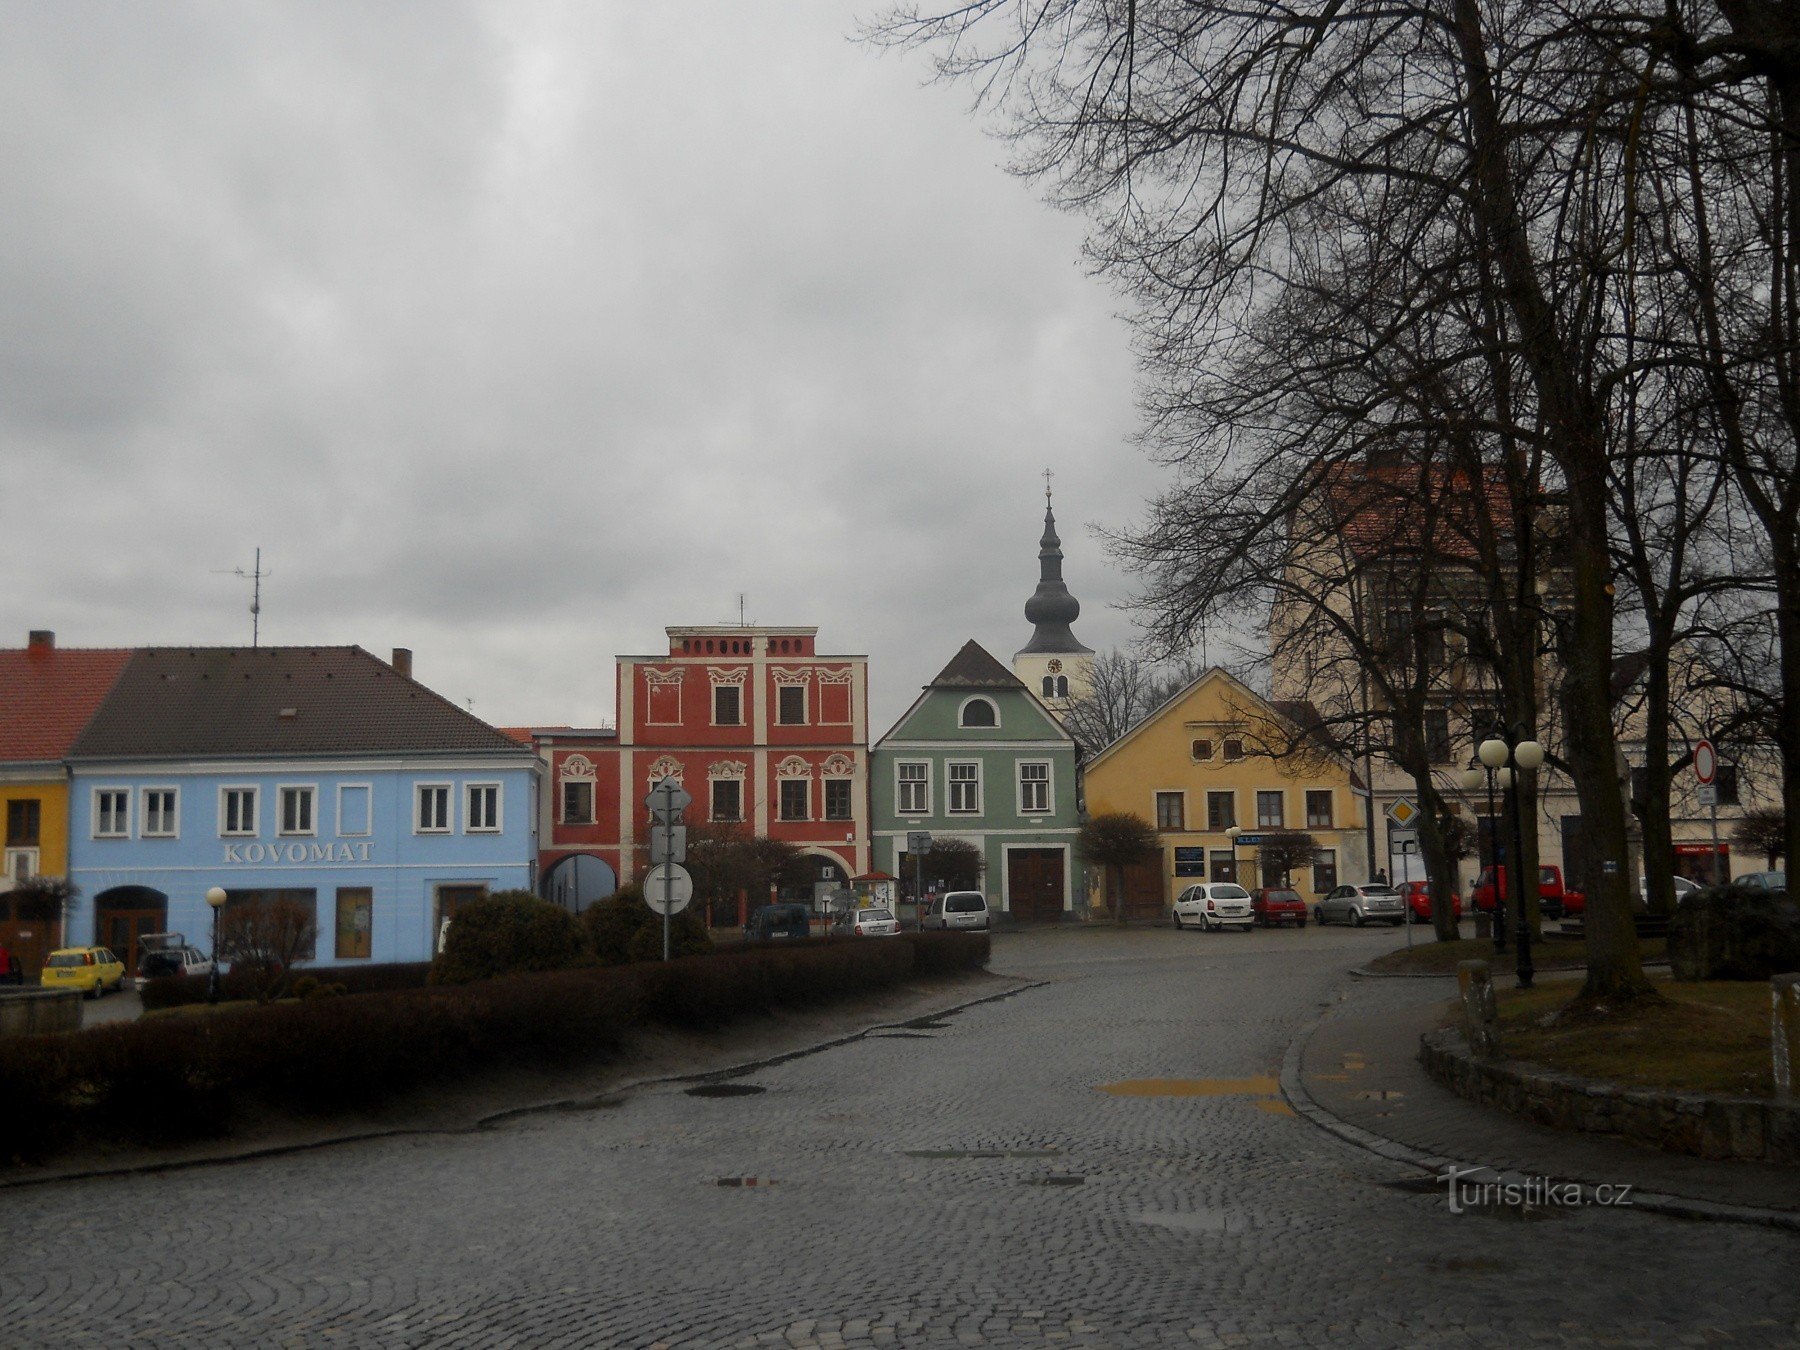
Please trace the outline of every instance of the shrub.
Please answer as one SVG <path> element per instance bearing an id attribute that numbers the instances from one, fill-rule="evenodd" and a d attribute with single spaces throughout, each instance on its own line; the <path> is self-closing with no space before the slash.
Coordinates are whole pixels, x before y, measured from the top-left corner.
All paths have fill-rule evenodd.
<path id="1" fill-rule="evenodd" d="M 921 976 L 938 976 L 985 968 L 989 964 L 990 942 L 988 932 L 945 932 L 904 933 L 902 940 L 911 944 L 914 952 L 913 967 L 914 973 Z"/>
<path id="2" fill-rule="evenodd" d="M 310 978 L 348 994 L 357 994 L 419 988 L 427 984 L 431 966 L 429 962 L 389 963 L 325 967 L 296 981 L 296 990 Z M 203 976 L 163 976 L 151 980 L 140 989 L 143 1007 L 148 1011 L 206 1002 L 209 980 Z M 221 978 L 221 998 L 227 1001 L 256 998 L 254 982 L 248 973 L 227 972 Z"/>
<path id="3" fill-rule="evenodd" d="M 433 964 L 430 980 L 434 984 L 462 984 L 518 972 L 539 972 L 566 969 L 592 962 L 590 944 L 582 925 L 564 909 L 527 891 L 502 891 L 461 906 L 449 928 L 445 948 Z"/>
<path id="4" fill-rule="evenodd" d="M 603 965 L 617 965 L 662 959 L 663 917 L 645 903 L 638 883 L 630 883 L 608 898 L 590 906 L 581 916 L 595 958 Z M 678 957 L 710 953 L 714 949 L 700 910 L 692 905 L 673 917 L 671 928 L 671 954 Z"/>

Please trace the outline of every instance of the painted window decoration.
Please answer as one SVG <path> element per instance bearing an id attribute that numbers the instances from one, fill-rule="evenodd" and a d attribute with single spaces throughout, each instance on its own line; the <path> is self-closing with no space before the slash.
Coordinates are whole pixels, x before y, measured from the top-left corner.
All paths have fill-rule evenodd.
<path id="1" fill-rule="evenodd" d="M 595 801 L 594 794 L 595 784 L 592 780 L 566 779 L 561 784 L 561 822 L 565 824 L 592 824 L 595 820 Z"/>
<path id="2" fill-rule="evenodd" d="M 896 765 L 897 779 L 897 810 L 900 815 L 919 816 L 930 814 L 930 766 L 928 762 L 916 761 L 901 761 Z"/>
<path id="3" fill-rule="evenodd" d="M 94 792 L 94 818 L 93 833 L 95 837 L 104 838 L 127 837 L 129 832 L 129 792 L 124 789 L 99 789 Z"/>
<path id="4" fill-rule="evenodd" d="M 169 788 L 145 788 L 142 793 L 142 832 L 144 837 L 174 838 L 178 835 L 177 812 L 177 790 Z"/>
<path id="5" fill-rule="evenodd" d="M 989 699 L 974 696 L 962 705 L 958 724 L 965 728 L 989 728 L 998 726 L 998 714 L 995 706 Z"/>
<path id="6" fill-rule="evenodd" d="M 500 785 L 472 783 L 466 785 L 466 829 L 470 832 L 497 832 L 501 829 L 500 808 Z"/>
<path id="7" fill-rule="evenodd" d="M 1046 762 L 1022 762 L 1018 764 L 1019 790 L 1019 812 L 1026 815 L 1041 815 L 1050 812 L 1050 764 Z"/>
<path id="8" fill-rule="evenodd" d="M 420 833 L 441 833 L 450 831 L 450 789 L 448 784 L 417 784 L 416 792 L 415 830 Z"/>
<path id="9" fill-rule="evenodd" d="M 855 673 L 850 669 L 836 670 L 820 670 L 817 674 L 819 705 L 817 719 L 820 724 L 847 725 L 853 722 L 852 695 L 852 683 Z"/>
<path id="10" fill-rule="evenodd" d="M 810 819 L 810 783 L 809 779 L 787 778 L 779 781 L 779 818 L 784 821 L 804 821 Z"/>
<path id="11" fill-rule="evenodd" d="M 1178 791 L 1165 791 L 1155 793 L 1155 802 L 1157 829 L 1164 831 L 1178 831 L 1185 830 L 1185 793 Z"/>
<path id="12" fill-rule="evenodd" d="M 976 762 L 952 762 L 947 765 L 948 797 L 948 813 L 963 815 L 979 814 L 981 793 L 980 763 Z"/>
<path id="13" fill-rule="evenodd" d="M 852 780 L 845 778 L 829 778 L 824 781 L 824 818 L 829 821 L 850 821 L 853 817 Z"/>
<path id="14" fill-rule="evenodd" d="M 1333 802 L 1333 794 L 1330 789 L 1323 790 L 1308 790 L 1305 797 L 1306 813 L 1306 824 L 1309 829 L 1322 828 L 1332 828 L 1334 823 Z"/>
<path id="15" fill-rule="evenodd" d="M 739 822 L 743 820 L 742 782 L 737 779 L 715 779 L 710 781 L 710 820 L 717 822 Z"/>
<path id="16" fill-rule="evenodd" d="M 282 786 L 279 791 L 280 812 L 279 833 L 283 835 L 311 835 L 316 832 L 314 823 L 315 789 L 311 786 Z"/>
<path id="17" fill-rule="evenodd" d="M 1270 829 L 1280 829 L 1285 827 L 1284 808 L 1284 794 L 1278 790 L 1273 791 L 1259 790 L 1256 795 L 1257 818 L 1256 823 L 1259 828 Z"/>
<path id="18" fill-rule="evenodd" d="M 335 954 L 338 959 L 368 959 L 372 952 L 372 925 L 373 891 L 366 887 L 339 888 L 336 893 L 336 935 Z"/>
<path id="19" fill-rule="evenodd" d="M 257 832 L 257 804 L 258 790 L 254 787 L 221 788 L 221 834 L 228 836 L 254 836 Z"/>
<path id="20" fill-rule="evenodd" d="M 338 787 L 338 832 L 340 836 L 366 836 L 372 833 L 371 788 L 366 784 L 345 784 Z"/>
<path id="21" fill-rule="evenodd" d="M 1322 895 L 1336 888 L 1338 884 L 1336 854 L 1336 849 L 1321 849 L 1315 855 L 1313 865 L 1313 889 L 1316 894 Z"/>
<path id="22" fill-rule="evenodd" d="M 645 720 L 648 725 L 679 725 L 681 721 L 681 692 L 683 673 L 680 669 L 668 670 L 646 669 L 644 673 L 646 698 Z"/>
<path id="23" fill-rule="evenodd" d="M 1207 807 L 1208 829 L 1212 831 L 1222 831 L 1236 824 L 1234 791 L 1208 791 L 1207 796 Z"/>
<path id="24" fill-rule="evenodd" d="M 792 726 L 805 725 L 807 718 L 807 691 L 804 685 L 784 685 L 778 688 L 778 699 L 777 720 L 780 725 Z"/>

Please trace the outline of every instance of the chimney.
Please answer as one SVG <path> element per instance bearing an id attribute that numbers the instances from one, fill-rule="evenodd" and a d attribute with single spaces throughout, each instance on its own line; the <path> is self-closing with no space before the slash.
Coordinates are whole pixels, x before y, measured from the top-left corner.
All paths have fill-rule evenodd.
<path id="1" fill-rule="evenodd" d="M 28 641 L 28 651 L 34 654 L 47 654 L 53 651 L 55 647 L 55 633 L 50 630 L 30 630 Z"/>
<path id="2" fill-rule="evenodd" d="M 410 648 L 397 647 L 393 649 L 391 664 L 397 673 L 408 678 L 412 678 L 413 658 L 413 652 Z"/>

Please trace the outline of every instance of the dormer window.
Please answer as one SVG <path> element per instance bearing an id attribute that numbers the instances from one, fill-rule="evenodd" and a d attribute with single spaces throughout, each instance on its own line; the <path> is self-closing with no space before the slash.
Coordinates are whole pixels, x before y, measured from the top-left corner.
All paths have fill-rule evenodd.
<path id="1" fill-rule="evenodd" d="M 998 715 L 994 704 L 986 698 L 976 697 L 968 700 L 962 706 L 958 725 L 964 728 L 990 728 L 998 726 Z"/>

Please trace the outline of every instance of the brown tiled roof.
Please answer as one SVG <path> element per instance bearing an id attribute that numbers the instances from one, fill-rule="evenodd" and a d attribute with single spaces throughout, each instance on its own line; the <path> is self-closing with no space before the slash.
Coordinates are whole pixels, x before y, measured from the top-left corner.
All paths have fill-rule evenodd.
<path id="1" fill-rule="evenodd" d="M 1430 554 L 1438 558 L 1475 560 L 1485 530 L 1502 539 L 1510 536 L 1512 517 L 1511 499 L 1505 476 L 1498 468 L 1490 468 L 1480 486 L 1467 472 L 1442 465 L 1423 470 L 1417 465 L 1373 465 L 1347 462 L 1331 465 L 1323 472 L 1322 485 L 1332 525 L 1353 553 L 1364 558 L 1390 554 Z M 1421 501 L 1432 497 L 1428 510 L 1435 517 L 1436 539 L 1428 541 L 1420 537 Z M 1482 495 L 1486 496 L 1485 508 L 1477 509 Z"/>
<path id="2" fill-rule="evenodd" d="M 519 743 L 359 647 L 153 648 L 134 652 L 116 684 L 71 749 L 71 757 L 164 757 L 214 755 L 518 751 Z"/>
<path id="3" fill-rule="evenodd" d="M 974 640 L 970 640 L 930 683 L 928 688 L 973 688 L 996 689 L 1025 688 L 1024 684 L 1006 667 Z"/>
<path id="4" fill-rule="evenodd" d="M 0 650 L 0 762 L 45 762 L 62 760 L 118 677 L 131 654 L 129 650 L 43 647 Z"/>

